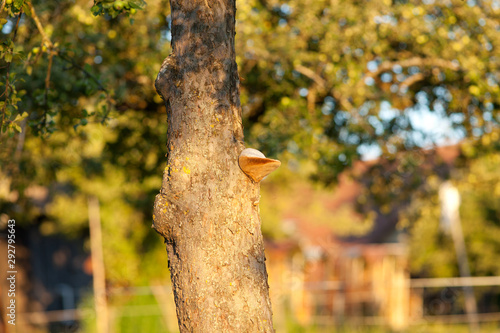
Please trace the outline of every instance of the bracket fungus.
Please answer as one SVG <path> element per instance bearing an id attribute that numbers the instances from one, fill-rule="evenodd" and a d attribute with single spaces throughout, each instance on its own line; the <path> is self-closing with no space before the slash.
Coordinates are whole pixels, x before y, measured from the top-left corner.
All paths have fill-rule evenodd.
<path id="1" fill-rule="evenodd" d="M 248 176 L 255 182 L 259 182 L 265 177 L 280 166 L 281 162 L 277 160 L 266 158 L 264 154 L 258 150 L 251 148 L 245 148 L 241 153 L 239 157 L 239 165 L 242 171 Z"/>

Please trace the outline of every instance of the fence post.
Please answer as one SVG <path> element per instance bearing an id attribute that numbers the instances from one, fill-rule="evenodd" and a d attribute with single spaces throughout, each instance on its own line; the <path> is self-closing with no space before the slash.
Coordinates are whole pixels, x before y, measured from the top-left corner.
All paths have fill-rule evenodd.
<path id="1" fill-rule="evenodd" d="M 88 210 L 90 234 L 93 281 L 94 297 L 97 327 L 97 333 L 109 333 L 109 319 L 106 295 L 105 271 L 102 247 L 102 239 L 100 215 L 99 201 L 96 197 L 92 196 L 88 198 Z"/>
<path id="2" fill-rule="evenodd" d="M 471 276 L 467 258 L 467 254 L 465 244 L 459 213 L 460 201 L 460 195 L 456 187 L 454 187 L 450 182 L 446 182 L 441 185 L 439 192 L 442 208 L 442 220 L 444 225 L 449 231 L 452 237 L 456 253 L 461 277 L 469 277 Z M 479 332 L 479 328 L 477 312 L 477 306 L 473 288 L 470 286 L 464 286 L 463 288 L 465 296 L 465 305 L 470 332 L 473 333 Z"/>

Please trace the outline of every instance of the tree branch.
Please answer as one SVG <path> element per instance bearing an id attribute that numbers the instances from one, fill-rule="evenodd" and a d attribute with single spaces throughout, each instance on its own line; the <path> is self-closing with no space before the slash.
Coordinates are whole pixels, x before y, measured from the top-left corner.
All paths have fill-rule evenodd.
<path id="1" fill-rule="evenodd" d="M 10 70 L 10 66 L 12 62 L 12 58 L 11 61 L 7 63 L 6 74 L 6 81 L 4 95 L 5 93 L 5 101 L 2 108 L 2 116 L 0 124 L 0 133 L 2 133 L 3 126 L 5 121 L 5 117 L 6 109 L 8 102 L 10 85 L 9 84 Z M 12 41 L 14 43 L 16 38 L 19 24 L 21 16 L 22 16 L 22 7 L 18 15 L 18 16 L 14 30 L 14 33 Z"/>
<path id="2" fill-rule="evenodd" d="M 49 49 L 52 49 L 54 46 L 50 39 L 45 32 L 41 23 L 39 19 L 31 2 L 27 2 L 28 7 L 29 6 L 31 13 L 33 19 L 38 30 L 42 36 L 43 41 L 46 42 Z"/>
<path id="3" fill-rule="evenodd" d="M 374 78 L 382 73 L 387 71 L 392 70 L 393 67 L 398 65 L 404 68 L 415 66 L 418 67 L 439 67 L 449 69 L 455 71 L 460 70 L 460 66 L 450 61 L 442 59 L 430 58 L 425 58 L 413 57 L 413 58 L 397 61 L 385 61 L 380 64 L 376 71 L 367 73 L 365 76 L 365 78 L 369 77 Z"/>
<path id="4" fill-rule="evenodd" d="M 48 66 L 45 81 L 44 102 L 45 110 L 44 108 L 42 127 L 45 127 L 46 123 L 47 115 L 48 93 L 50 86 L 50 80 L 53 57 L 58 54 L 55 49 L 54 45 L 50 39 L 45 32 L 38 16 L 36 12 L 34 7 L 30 1 L 26 3 L 30 10 L 32 18 L 36 25 L 37 29 L 42 37 L 42 48 L 45 43 L 48 49 Z"/>
<path id="5" fill-rule="evenodd" d="M 325 90 L 327 90 L 327 82 L 319 75 L 312 70 L 308 68 L 301 65 L 297 65 L 293 68 L 300 73 L 314 81 L 319 87 Z"/>
<path id="6" fill-rule="evenodd" d="M 401 83 L 400 87 L 400 91 L 404 91 L 403 90 L 408 88 L 412 85 L 419 81 L 423 80 L 425 77 L 426 76 L 422 73 L 417 73 L 407 78 Z"/>
<path id="7" fill-rule="evenodd" d="M 6 2 L 6 0 L 2 0 L 2 3 L 0 7 L 0 14 L 2 12 L 5 6 Z"/>
<path id="8" fill-rule="evenodd" d="M 384 72 L 392 70 L 394 66 L 398 65 L 405 68 L 414 66 L 421 67 L 439 67 L 448 69 L 454 71 L 460 71 L 460 66 L 451 61 L 442 59 L 415 57 L 398 61 L 386 61 L 380 64 L 376 71 L 367 73 L 363 78 L 356 83 L 355 87 L 355 91 L 359 91 L 360 86 L 362 85 L 367 77 L 375 78 Z M 311 69 L 301 65 L 296 65 L 293 69 L 312 80 L 316 84 L 312 84 L 324 91 L 328 93 L 328 82 L 317 73 Z M 355 107 L 349 100 L 338 91 L 332 89 L 331 93 L 344 110 L 354 111 Z M 426 76 L 422 73 L 417 73 L 405 79 L 400 86 L 401 91 L 409 87 L 419 81 L 423 80 Z M 365 123 L 358 114 L 357 112 L 351 112 L 352 116 L 357 119 L 359 124 L 369 133 L 373 133 L 373 128 Z M 311 113 L 312 104 L 315 96 L 308 99 L 308 109 Z M 319 92 L 313 87 L 314 92 Z"/>
<path id="9" fill-rule="evenodd" d="M 102 85 L 98 78 L 97 78 L 92 74 L 79 65 L 72 59 L 63 54 L 59 53 L 59 57 L 67 62 L 74 68 L 76 68 L 80 70 L 87 77 L 96 83 L 99 89 L 107 94 L 109 93 L 107 89 Z"/>

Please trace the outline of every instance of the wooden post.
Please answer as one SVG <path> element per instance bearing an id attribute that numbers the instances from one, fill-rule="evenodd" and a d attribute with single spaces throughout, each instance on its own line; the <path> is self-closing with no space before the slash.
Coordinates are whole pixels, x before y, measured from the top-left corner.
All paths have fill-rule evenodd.
<path id="1" fill-rule="evenodd" d="M 102 240 L 100 216 L 99 202 L 97 198 L 92 196 L 88 200 L 88 209 L 90 233 L 93 280 L 94 298 L 96 315 L 97 329 L 97 333 L 109 333 L 109 319 L 106 295 L 105 272 L 102 247 Z"/>
<path id="2" fill-rule="evenodd" d="M 461 226 L 459 211 L 460 201 L 460 195 L 457 189 L 448 181 L 441 185 L 439 194 L 442 206 L 442 218 L 445 226 L 450 231 L 453 241 L 456 253 L 461 277 L 471 277 L 470 270 L 468 263 L 467 255 L 463 233 Z M 477 310 L 477 304 L 472 286 L 463 286 L 465 297 L 465 305 L 470 332 L 473 333 L 479 332 L 479 328 Z"/>

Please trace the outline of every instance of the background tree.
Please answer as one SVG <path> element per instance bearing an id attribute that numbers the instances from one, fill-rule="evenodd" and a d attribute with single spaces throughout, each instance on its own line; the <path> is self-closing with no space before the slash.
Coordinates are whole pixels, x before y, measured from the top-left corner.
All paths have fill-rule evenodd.
<path id="1" fill-rule="evenodd" d="M 254 146 L 277 151 L 282 160 L 292 160 L 292 167 L 299 160 L 314 161 L 316 166 L 310 173 L 312 178 L 324 184 L 335 184 L 338 174 L 358 160 L 380 156 L 386 161 L 401 161 L 401 167 L 391 169 L 391 174 L 376 168 L 369 171 L 374 182 L 386 185 L 370 188 L 380 204 L 396 206 L 407 200 L 432 170 L 422 169 L 420 150 L 464 140 L 469 141 L 462 154 L 466 162 L 497 149 L 500 93 L 498 73 L 500 10 L 496 1 L 385 1 L 374 3 L 327 1 L 290 1 L 285 4 L 275 1 L 255 1 L 245 2 L 243 35 L 237 50 L 242 50 L 240 75 L 244 78 L 242 91 L 243 111 L 249 142 Z M 393 195 L 384 190 L 388 187 L 397 188 L 408 175 L 415 177 L 413 184 Z"/>
<path id="2" fill-rule="evenodd" d="M 454 141 L 469 138 L 474 149 L 466 154 L 469 160 L 492 145 L 498 138 L 498 43 L 499 8 L 495 1 L 386 1 L 359 6 L 357 2 L 318 1 L 313 4 L 301 0 L 286 2 L 249 0 L 240 2 L 237 49 L 241 51 L 237 56 L 242 82 L 243 117 L 249 144 L 287 161 L 309 160 L 315 162 L 314 178 L 326 183 L 335 182 L 336 175 L 361 156 L 375 156 L 381 153 L 387 158 L 393 158 L 397 152 L 446 142 L 447 137 Z M 160 101 L 154 99 L 151 81 L 160 61 L 145 50 L 166 49 L 172 32 L 168 6 L 160 7 L 158 2 L 151 1 L 147 12 L 131 13 L 142 1 L 110 1 L 97 1 L 92 12 L 104 14 L 106 19 L 93 19 L 83 4 L 59 3 L 57 8 L 45 3 L 34 10 L 39 22 L 51 22 L 49 27 L 41 27 L 51 33 L 41 33 L 35 19 L 18 15 L 24 4 L 26 13 L 31 13 L 30 1 L 4 2 L 4 12 L 12 16 L 3 26 L 4 42 L 1 55 L 9 66 L 9 89 L 5 89 L 3 108 L 4 132 L 10 128 L 11 135 L 22 126 L 22 117 L 29 115 L 27 123 L 34 131 L 65 130 L 91 122 L 104 120 L 115 110 L 135 109 L 154 110 Z M 121 18 L 127 14 L 140 23 L 133 25 Z M 425 126 L 431 119 L 442 126 L 430 129 Z M 56 29 L 64 25 L 70 29 Z M 61 16 L 63 11 L 72 15 Z"/>
<path id="3" fill-rule="evenodd" d="M 36 15 L 43 29 L 57 47 L 62 48 L 70 55 L 70 62 L 53 55 L 49 87 L 50 113 L 45 130 L 41 130 L 39 124 L 45 108 L 42 104 L 48 67 L 48 48 L 41 47 L 42 37 L 32 16 L 21 15 L 15 40 L 16 51 L 9 71 L 16 74 L 16 91 L 26 91 L 18 103 L 18 110 L 31 115 L 18 125 L 25 130 L 19 134 L 11 131 L 0 136 L 0 221 L 7 216 L 16 217 L 21 233 L 29 234 L 27 229 L 39 232 L 44 236 L 61 235 L 70 239 L 87 240 L 84 244 L 88 252 L 88 231 L 87 200 L 88 196 L 96 196 L 100 201 L 103 233 L 106 238 L 103 245 L 107 282 L 109 287 L 122 287 L 168 283 L 168 266 L 157 262 L 165 262 L 165 248 L 157 235 L 150 230 L 152 205 L 161 183 L 161 174 L 165 166 L 161 162 L 166 152 L 166 116 L 162 100 L 154 89 L 154 81 L 162 61 L 160 53 L 169 54 L 170 46 L 164 31 L 168 28 L 167 15 L 170 10 L 158 1 L 149 1 L 149 12 L 139 11 L 129 17 L 124 13 L 114 19 L 110 16 L 96 17 L 91 14 L 89 1 L 35 3 Z M 144 318 L 128 322 L 123 317 L 115 322 L 122 332 L 135 332 L 148 327 L 164 328 L 160 317 Z M 136 305 L 146 301 L 155 303 L 153 296 L 139 298 L 130 296 L 110 298 L 110 305 Z M 4 24 L 0 37 L 3 43 L 13 37 L 17 20 L 16 15 Z M 48 306 L 50 302 L 38 299 L 30 305 Z M 5 78 L 5 63 L 3 58 L 0 62 L 0 74 Z M 76 291 L 77 302 L 87 295 Z M 99 83 L 105 88 L 105 92 L 96 87 Z M 134 18 L 138 21 L 131 25 L 130 18 Z M 122 259 L 116 262 L 117 254 Z M 39 292 L 45 291 L 38 285 Z"/>

